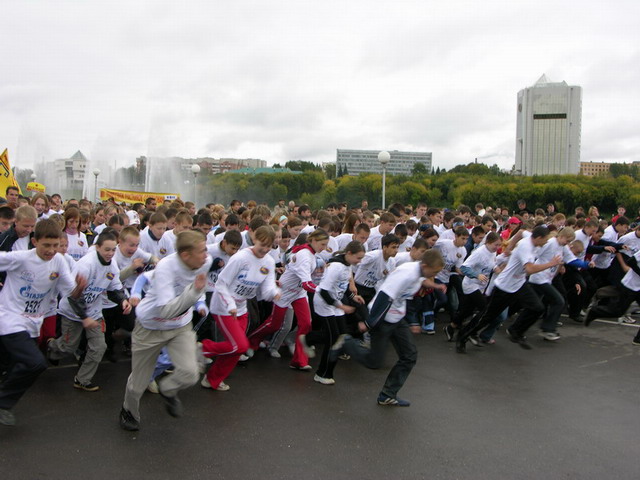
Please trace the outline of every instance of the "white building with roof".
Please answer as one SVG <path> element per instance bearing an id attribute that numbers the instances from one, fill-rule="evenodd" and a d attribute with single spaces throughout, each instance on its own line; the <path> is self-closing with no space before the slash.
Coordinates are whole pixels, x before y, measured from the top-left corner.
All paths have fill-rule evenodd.
<path id="1" fill-rule="evenodd" d="M 565 82 L 552 82 L 543 74 L 534 85 L 518 92 L 517 100 L 516 150 L 515 173 L 523 175 L 578 174 L 580 170 L 581 123 L 582 105 L 582 88 L 578 86 L 570 86 Z"/>

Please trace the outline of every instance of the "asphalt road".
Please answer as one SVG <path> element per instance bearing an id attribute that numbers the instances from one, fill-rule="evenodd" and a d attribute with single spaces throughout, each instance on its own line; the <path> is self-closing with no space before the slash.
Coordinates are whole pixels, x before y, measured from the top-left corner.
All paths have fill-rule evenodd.
<path id="1" fill-rule="evenodd" d="M 384 370 L 372 371 L 345 360 L 336 367 L 336 386 L 323 386 L 312 382 L 313 374 L 289 370 L 287 357 L 276 361 L 260 351 L 245 367 L 237 368 L 228 381 L 233 389 L 223 393 L 194 387 L 181 394 L 187 412 L 180 420 L 168 416 L 159 397 L 145 392 L 142 403 L 142 429 L 134 433 L 122 431 L 117 421 L 129 368 L 128 362 L 102 363 L 95 380 L 103 389 L 93 394 L 72 389 L 73 366 L 52 368 L 44 373 L 15 409 L 19 425 L 0 428 L 0 473 L 3 479 L 199 479 L 390 479 L 640 479 L 639 361 L 640 348 L 630 344 L 636 328 L 596 321 L 588 328 L 566 322 L 559 343 L 546 342 L 530 334 L 534 349 L 528 352 L 509 342 L 503 332 L 498 332 L 496 345 L 480 349 L 469 344 L 467 355 L 455 354 L 454 345 L 446 342 L 440 328 L 434 337 L 418 336 L 419 361 L 400 395 L 412 401 L 410 408 L 380 407 L 374 402 L 394 357 L 391 351 Z"/>

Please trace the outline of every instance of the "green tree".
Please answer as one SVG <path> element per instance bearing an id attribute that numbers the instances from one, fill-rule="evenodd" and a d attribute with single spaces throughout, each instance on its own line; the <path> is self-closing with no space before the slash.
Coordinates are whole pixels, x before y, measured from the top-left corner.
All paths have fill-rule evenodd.
<path id="1" fill-rule="evenodd" d="M 294 171 L 300 171 L 304 172 L 309 171 L 322 171 L 322 167 L 318 165 L 307 161 L 297 160 L 295 161 L 289 161 L 285 163 L 285 168 L 288 168 Z"/>
<path id="2" fill-rule="evenodd" d="M 326 164 L 324 168 L 324 173 L 326 178 L 330 180 L 332 180 L 336 178 L 336 165 L 334 164 Z"/>
<path id="3" fill-rule="evenodd" d="M 420 162 L 416 162 L 413 167 L 411 173 L 412 176 L 420 175 L 424 175 L 429 173 L 427 168 L 425 164 Z"/>

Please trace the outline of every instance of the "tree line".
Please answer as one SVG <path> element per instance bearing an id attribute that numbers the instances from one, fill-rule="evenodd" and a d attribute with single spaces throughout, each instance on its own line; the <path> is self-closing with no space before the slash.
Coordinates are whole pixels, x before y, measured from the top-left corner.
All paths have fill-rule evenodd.
<path id="1" fill-rule="evenodd" d="M 418 173 L 408 176 L 401 175 L 387 176 L 386 204 L 396 202 L 415 205 L 419 202 L 425 202 L 430 206 L 451 207 L 463 204 L 474 206 L 478 201 L 486 205 L 505 206 L 514 209 L 518 199 L 524 198 L 530 208 L 544 207 L 549 203 L 554 203 L 558 211 L 572 213 L 577 206 L 587 208 L 594 204 L 603 212 L 614 212 L 619 204 L 624 204 L 628 211 L 636 211 L 640 206 L 640 183 L 630 175 L 591 177 L 576 175 L 562 175 L 521 177 L 503 173 L 496 167 L 473 163 L 455 167 L 449 171 L 436 174 Z M 371 208 L 381 205 L 382 185 L 381 174 L 366 174 L 328 178 L 322 169 L 309 169 L 300 174 L 285 173 L 249 175 L 230 173 L 211 176 L 203 187 L 199 198 L 212 202 L 227 204 L 235 198 L 245 201 L 251 199 L 272 205 L 281 199 L 292 200 L 310 205 L 313 209 L 320 208 L 331 202 L 345 202 L 358 207 L 363 199 L 367 199 Z"/>

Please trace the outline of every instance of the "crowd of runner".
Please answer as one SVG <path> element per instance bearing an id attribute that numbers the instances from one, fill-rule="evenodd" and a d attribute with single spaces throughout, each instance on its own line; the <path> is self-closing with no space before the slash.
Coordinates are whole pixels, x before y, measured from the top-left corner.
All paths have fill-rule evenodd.
<path id="1" fill-rule="evenodd" d="M 394 204 L 385 210 L 369 210 L 366 200 L 358 207 L 333 203 L 320 210 L 281 201 L 274 206 L 234 200 L 229 206 L 209 204 L 199 210 L 192 202 L 148 200 L 131 205 L 60 198 L 39 193 L 28 199 L 11 186 L 0 203 L 0 424 L 15 425 L 14 406 L 47 366 L 71 359 L 80 365 L 69 385 L 86 393 L 100 390 L 94 379 L 102 361 L 131 357 L 131 373 L 126 384 L 119 422 L 124 430 L 140 429 L 140 399 L 145 391 L 160 395 L 172 417 L 183 415 L 178 392 L 199 382 L 201 388 L 223 392 L 232 388 L 227 380 L 238 362 L 290 356 L 289 368 L 303 372 L 314 370 L 309 360 L 318 356 L 312 379 L 320 385 L 335 385 L 341 361 L 354 361 L 373 369 L 380 368 L 390 343 L 399 356 L 376 399 L 380 406 L 410 406 L 409 402 L 397 396 L 418 358 L 412 334 L 436 335 L 455 344 L 455 352 L 465 355 L 468 346 L 490 347 L 503 327 L 507 339 L 527 350 L 532 348 L 527 336 L 538 323 L 542 341 L 558 342 L 562 320 L 590 325 L 594 319 L 612 318 L 634 323 L 628 313 L 634 301 L 640 301 L 640 230 L 621 205 L 614 217 L 604 220 L 596 207 L 578 208 L 571 215 L 556 212 L 553 204 L 531 212 L 523 199 L 515 209 L 460 205 L 454 209 Z M 640 346 L 640 329 L 631 342 Z"/>

